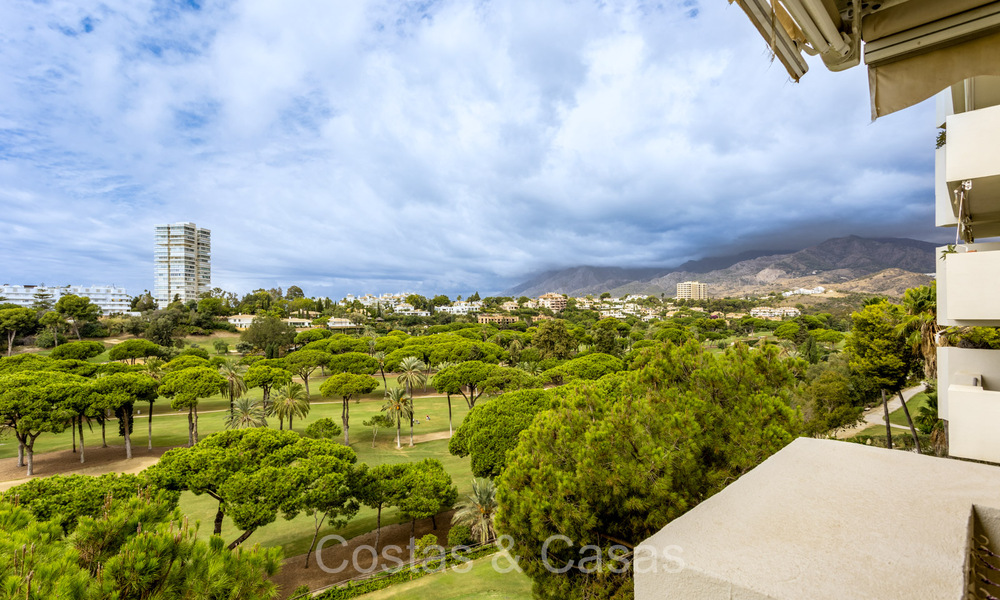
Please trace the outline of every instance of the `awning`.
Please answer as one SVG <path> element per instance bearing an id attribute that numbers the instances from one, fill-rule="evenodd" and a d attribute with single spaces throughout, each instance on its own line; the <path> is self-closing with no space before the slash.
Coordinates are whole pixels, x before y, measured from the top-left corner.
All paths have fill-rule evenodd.
<path id="1" fill-rule="evenodd" d="M 830 70 L 841 70 L 857 64 L 857 49 L 864 40 L 864 60 L 869 69 L 870 94 L 873 119 L 916 104 L 954 84 L 975 76 L 1000 75 L 1000 0 L 886 0 L 876 3 L 858 18 L 848 0 L 732 0 L 740 5 L 793 79 L 797 81 L 807 70 L 802 53 L 819 54 Z"/>

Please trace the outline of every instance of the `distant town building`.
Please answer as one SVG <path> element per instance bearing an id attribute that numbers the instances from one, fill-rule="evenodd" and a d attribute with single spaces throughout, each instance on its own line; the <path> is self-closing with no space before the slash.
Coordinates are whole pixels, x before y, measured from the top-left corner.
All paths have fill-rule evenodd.
<path id="1" fill-rule="evenodd" d="M 799 288 L 795 290 L 783 292 L 783 297 L 788 297 L 794 295 L 808 295 L 821 294 L 825 292 L 825 288 L 821 286 L 817 286 L 816 288 L 809 289 L 803 288 Z"/>
<path id="2" fill-rule="evenodd" d="M 500 305 L 500 309 L 506 311 L 511 311 L 518 310 L 521 306 L 515 301 L 506 301 Z"/>
<path id="3" fill-rule="evenodd" d="M 689 281 L 676 284 L 677 288 L 676 299 L 681 300 L 703 300 L 708 299 L 707 285 L 696 281 Z"/>
<path id="4" fill-rule="evenodd" d="M 479 324 L 486 324 L 505 325 L 518 322 L 521 318 L 515 316 L 496 314 L 479 314 L 477 318 Z"/>
<path id="5" fill-rule="evenodd" d="M 482 301 L 476 301 L 470 302 L 466 301 L 455 301 L 449 306 L 440 306 L 435 309 L 438 312 L 446 313 L 456 315 L 466 315 L 470 313 L 480 312 L 482 305 Z"/>
<path id="6" fill-rule="evenodd" d="M 184 302 L 191 300 L 198 300 L 201 294 L 209 291 L 211 287 L 211 233 L 209 229 L 199 228 L 193 223 L 183 222 L 173 224 L 159 225 L 155 227 L 154 272 L 154 297 L 159 307 L 163 308 L 177 298 Z"/>
<path id="7" fill-rule="evenodd" d="M 108 285 L 102 286 L 97 285 L 87 286 L 76 285 L 58 286 L 30 285 L 19 285 L 3 284 L 0 288 L 0 297 L 4 298 L 1 302 L 9 303 L 31 308 L 39 296 L 50 295 L 49 300 L 53 305 L 64 295 L 75 295 L 89 298 L 91 302 L 99 306 L 105 315 L 116 313 L 127 313 L 131 311 L 131 299 L 125 288 Z"/>
<path id="8" fill-rule="evenodd" d="M 567 305 L 567 300 L 563 295 L 554 293 L 547 293 L 538 297 L 537 302 L 538 306 L 544 307 L 557 312 L 565 309 Z"/>
<path id="9" fill-rule="evenodd" d="M 792 307 L 758 307 L 751 309 L 749 316 L 769 320 L 781 320 L 785 318 L 792 318 L 800 316 L 801 312 L 799 309 Z"/>

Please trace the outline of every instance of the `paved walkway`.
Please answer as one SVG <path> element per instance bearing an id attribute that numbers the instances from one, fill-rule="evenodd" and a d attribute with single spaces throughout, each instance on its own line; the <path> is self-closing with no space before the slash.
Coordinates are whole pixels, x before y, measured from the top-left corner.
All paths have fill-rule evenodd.
<path id="1" fill-rule="evenodd" d="M 838 430 L 835 435 L 836 438 L 841 439 L 849 438 L 872 425 L 876 425 L 884 427 L 885 423 L 884 410 L 881 402 L 874 407 L 864 412 L 860 423 L 853 427 Z M 913 387 L 903 390 L 903 397 L 907 400 L 909 409 L 909 400 L 919 393 L 926 391 L 923 385 Z M 898 395 L 893 395 L 887 404 L 890 414 L 903 406 Z M 892 428 L 909 431 L 909 427 L 904 425 L 890 424 Z M 911 418 L 915 416 L 911 408 Z"/>

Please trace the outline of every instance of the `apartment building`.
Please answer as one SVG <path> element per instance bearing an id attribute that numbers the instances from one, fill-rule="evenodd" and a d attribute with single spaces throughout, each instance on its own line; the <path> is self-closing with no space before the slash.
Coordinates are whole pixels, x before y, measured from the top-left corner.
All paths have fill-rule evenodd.
<path id="1" fill-rule="evenodd" d="M 676 300 L 703 300 L 708 299 L 707 285 L 696 281 L 688 281 L 677 284 Z"/>
<path id="2" fill-rule="evenodd" d="M 0 297 L 5 298 L 2 302 L 15 304 L 25 307 L 32 307 L 39 295 L 49 294 L 49 299 L 53 304 L 64 295 L 75 295 L 89 298 L 91 302 L 99 306 L 104 315 L 119 313 L 127 313 L 131 311 L 131 298 L 125 288 L 109 285 L 98 285 L 84 286 L 78 285 L 56 286 L 32 285 L 19 285 L 3 284 L 0 288 Z"/>
<path id="3" fill-rule="evenodd" d="M 209 229 L 199 228 L 192 222 L 173 223 L 155 226 L 154 269 L 154 299 L 161 308 L 171 303 L 176 297 L 183 302 L 199 299 L 201 294 L 209 291 L 211 287 L 211 233 Z"/>
<path id="4" fill-rule="evenodd" d="M 492 324 L 501 326 L 518 322 L 520 318 L 516 316 L 497 314 L 479 314 L 477 317 L 478 323 L 483 324 Z"/>
<path id="5" fill-rule="evenodd" d="M 538 297 L 537 302 L 538 306 L 547 308 L 553 311 L 557 312 L 565 309 L 567 305 L 567 299 L 563 295 L 554 293 L 547 293 Z"/>
<path id="6" fill-rule="evenodd" d="M 938 412 L 947 424 L 949 455 L 981 463 L 945 459 L 830 440 L 800 438 L 642 543 L 644 555 L 681 557 L 681 566 L 661 560 L 652 568 L 634 572 L 636 600 L 757 598 L 775 600 L 862 598 L 938 598 L 971 599 L 1000 597 L 1000 495 L 1000 350 L 938 347 Z M 873 118 L 890 114 L 937 95 L 936 120 L 927 124 L 928 138 L 940 126 L 934 173 L 936 225 L 956 229 L 956 244 L 940 247 L 937 265 L 937 319 L 940 326 L 1000 326 L 1000 241 L 1000 232 L 1000 0 L 895 0 L 880 2 L 845 0 L 741 0 L 737 3 L 795 81 L 809 70 L 803 52 L 817 56 L 833 72 L 864 64 L 867 69 Z M 827 118 L 845 118 L 834 109 Z"/>
<path id="7" fill-rule="evenodd" d="M 781 320 L 787 318 L 794 318 L 801 315 L 801 311 L 793 307 L 757 307 L 750 310 L 750 316 L 752 317 L 769 320 Z"/>

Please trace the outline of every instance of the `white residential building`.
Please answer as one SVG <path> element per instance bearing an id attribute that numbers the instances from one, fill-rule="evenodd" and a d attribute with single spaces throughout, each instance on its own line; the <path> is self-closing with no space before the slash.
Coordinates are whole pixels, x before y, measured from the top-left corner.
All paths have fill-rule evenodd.
<path id="1" fill-rule="evenodd" d="M 75 295 L 89 298 L 91 302 L 99 306 L 105 315 L 116 313 L 131 313 L 131 298 L 125 288 L 109 285 L 93 285 L 89 286 L 73 285 L 64 286 L 20 285 L 3 284 L 0 288 L 0 297 L 4 298 L 1 302 L 16 304 L 25 307 L 32 307 L 36 299 L 36 294 L 50 294 L 53 305 L 62 295 Z"/>
<path id="2" fill-rule="evenodd" d="M 750 310 L 750 317 L 771 320 L 780 320 L 786 318 L 793 318 L 801 315 L 801 311 L 793 307 L 757 307 Z"/>
<path id="3" fill-rule="evenodd" d="M 211 287 L 211 233 L 209 229 L 199 228 L 193 223 L 183 222 L 173 224 L 159 225 L 155 227 L 154 272 L 154 297 L 159 307 L 163 308 L 177 298 L 184 302 L 191 300 L 198 300 L 201 294 L 209 291 Z"/>
<path id="4" fill-rule="evenodd" d="M 456 315 L 466 315 L 471 313 L 475 313 L 480 311 L 482 307 L 482 301 L 476 301 L 470 302 L 464 301 L 454 301 L 451 306 L 441 306 L 436 308 L 435 311 Z"/>
<path id="5" fill-rule="evenodd" d="M 825 293 L 826 289 L 822 286 L 818 286 L 810 289 L 803 288 L 799 288 L 794 290 L 783 292 L 783 297 L 789 297 L 793 295 L 812 295 Z"/>

